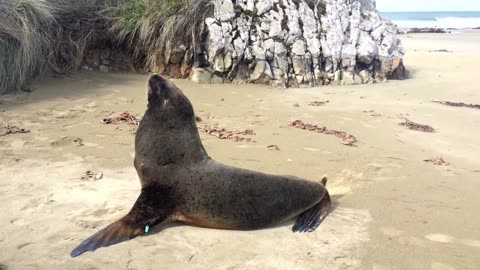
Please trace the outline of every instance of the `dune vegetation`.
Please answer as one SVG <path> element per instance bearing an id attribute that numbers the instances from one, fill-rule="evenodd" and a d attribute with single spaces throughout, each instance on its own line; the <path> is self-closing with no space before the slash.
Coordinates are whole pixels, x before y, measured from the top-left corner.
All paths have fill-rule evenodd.
<path id="1" fill-rule="evenodd" d="M 106 44 L 113 50 L 127 52 L 133 56 L 137 64 L 147 71 L 162 65 L 165 52 L 172 46 L 182 43 L 186 45 L 195 45 L 203 30 L 205 18 L 213 13 L 213 7 L 210 0 L 1 0 L 0 5 L 0 95 L 25 88 L 35 77 L 48 73 L 65 74 L 79 69 L 88 51 Z"/>

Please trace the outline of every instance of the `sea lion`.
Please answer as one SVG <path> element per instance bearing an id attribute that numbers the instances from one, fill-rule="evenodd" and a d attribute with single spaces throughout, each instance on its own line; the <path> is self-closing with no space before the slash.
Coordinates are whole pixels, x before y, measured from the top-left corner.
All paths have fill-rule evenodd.
<path id="1" fill-rule="evenodd" d="M 329 194 L 325 187 L 326 177 L 320 182 L 309 181 L 295 177 L 271 175 L 224 165 L 211 159 L 204 148 L 197 129 L 193 107 L 187 97 L 173 84 L 159 75 L 154 73 L 148 80 L 148 104 L 146 112 L 137 130 L 135 141 L 135 157 L 134 162 L 142 187 L 140 195 L 130 212 L 124 217 L 103 229 L 84 241 L 70 253 L 75 257 L 85 252 L 119 243 L 147 233 L 150 228 L 164 222 L 177 221 L 196 226 L 220 229 L 243 230 L 252 230 L 275 225 L 299 216 L 292 230 L 296 232 L 313 232 L 331 211 L 331 202 Z"/>

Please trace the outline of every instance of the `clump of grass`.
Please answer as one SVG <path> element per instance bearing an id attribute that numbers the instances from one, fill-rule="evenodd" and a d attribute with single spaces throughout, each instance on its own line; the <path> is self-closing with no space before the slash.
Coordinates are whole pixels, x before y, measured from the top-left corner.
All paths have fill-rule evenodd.
<path id="1" fill-rule="evenodd" d="M 48 30 L 55 21 L 52 8 L 45 0 L 4 0 L 0 6 L 0 55 L 2 59 L 0 63 L 0 94 L 4 94 L 21 88 L 33 78 L 44 71 L 47 65 L 48 51 L 50 40 Z"/>
<path id="2" fill-rule="evenodd" d="M 77 5 L 85 1 L 63 0 L 1 0 L 0 5 L 0 94 L 8 93 L 23 88 L 36 77 L 50 71 L 58 73 L 64 73 L 78 69 L 83 59 L 83 54 L 92 36 L 94 29 L 94 20 Z"/>
<path id="3" fill-rule="evenodd" d="M 51 42 L 49 48 L 49 70 L 56 73 L 67 73 L 77 70 L 83 62 L 85 53 L 87 49 L 93 46 L 103 38 L 105 31 L 105 20 L 98 16 L 89 12 L 84 7 L 95 7 L 97 1 L 93 0 L 47 0 L 57 6 L 54 10 L 54 15 L 56 19 L 56 25 L 49 30 Z"/>
<path id="4" fill-rule="evenodd" d="M 213 14 L 213 6 L 210 0 L 0 0 L 0 94 L 11 92 L 22 88 L 37 76 L 48 71 L 62 74 L 76 70 L 80 67 L 88 50 L 108 44 L 115 44 L 115 49 L 121 50 L 125 48 L 134 55 L 139 64 L 146 70 L 163 72 L 162 68 L 168 61 L 168 52 L 171 47 L 183 44 L 194 49 L 198 48 L 198 41 L 203 30 L 205 18 Z"/>
<path id="5" fill-rule="evenodd" d="M 120 44 L 125 44 L 133 50 L 135 56 L 139 59 L 144 59 L 144 63 L 147 70 L 153 70 L 161 72 L 162 67 L 168 59 L 167 48 L 183 44 L 188 47 L 193 46 L 194 51 L 202 32 L 205 19 L 209 16 L 213 15 L 213 6 L 211 0 L 124 0 L 103 12 L 104 16 L 108 17 L 112 23 L 109 29 L 112 38 Z"/>

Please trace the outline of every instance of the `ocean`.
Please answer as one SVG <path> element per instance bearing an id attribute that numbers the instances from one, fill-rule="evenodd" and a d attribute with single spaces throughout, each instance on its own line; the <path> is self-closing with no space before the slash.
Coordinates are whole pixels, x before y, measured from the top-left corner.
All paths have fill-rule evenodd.
<path id="1" fill-rule="evenodd" d="M 468 28 L 473 28 L 480 27 L 480 11 L 468 11 L 464 12 L 381 12 L 381 15 L 391 20 L 401 28 L 410 28 L 414 27 L 423 28 L 461 28 L 459 29 Z"/>

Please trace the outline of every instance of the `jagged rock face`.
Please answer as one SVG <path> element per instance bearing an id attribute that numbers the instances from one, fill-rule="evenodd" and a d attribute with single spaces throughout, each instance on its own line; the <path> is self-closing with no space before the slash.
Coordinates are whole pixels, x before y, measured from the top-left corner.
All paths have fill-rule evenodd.
<path id="1" fill-rule="evenodd" d="M 206 19 L 206 24 L 209 34 L 205 45 L 207 61 L 210 65 L 197 70 L 205 77 L 205 72 L 211 72 L 213 81 L 266 83 L 283 87 L 311 86 L 335 83 L 340 84 L 351 84 L 381 82 L 389 78 L 405 78 L 405 69 L 402 61 L 404 50 L 397 36 L 397 27 L 388 20 L 381 17 L 376 9 L 375 0 L 213 0 L 215 8 L 214 17 Z M 198 79 L 195 67 L 191 75 Z"/>

